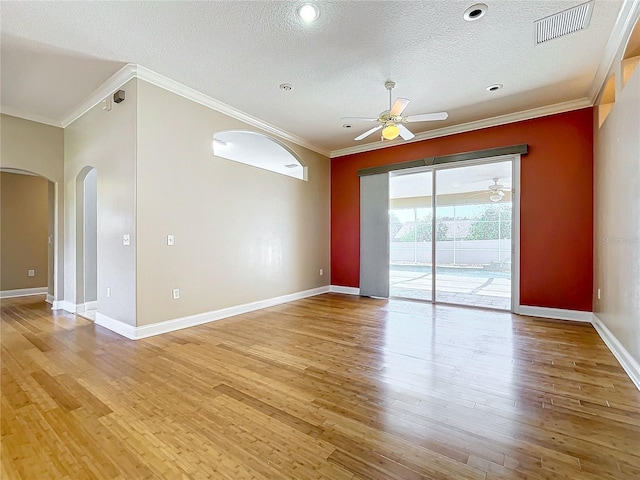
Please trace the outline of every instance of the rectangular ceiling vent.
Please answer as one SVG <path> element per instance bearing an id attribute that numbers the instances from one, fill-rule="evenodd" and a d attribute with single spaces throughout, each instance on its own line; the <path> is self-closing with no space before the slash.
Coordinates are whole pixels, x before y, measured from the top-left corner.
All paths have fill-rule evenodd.
<path id="1" fill-rule="evenodd" d="M 536 45 L 543 43 L 580 30 L 586 29 L 589 25 L 593 8 L 593 0 L 576 6 L 558 13 L 536 21 L 535 23 L 536 33 Z"/>

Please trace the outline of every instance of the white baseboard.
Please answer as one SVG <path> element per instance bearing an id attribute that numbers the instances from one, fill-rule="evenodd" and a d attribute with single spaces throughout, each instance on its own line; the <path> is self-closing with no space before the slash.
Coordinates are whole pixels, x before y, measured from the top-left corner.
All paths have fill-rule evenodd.
<path id="1" fill-rule="evenodd" d="M 35 295 L 48 294 L 48 287 L 44 287 L 28 288 L 22 289 L 6 290 L 0 291 L 0 298 L 11 298 L 27 296 Z"/>
<path id="2" fill-rule="evenodd" d="M 53 305 L 54 303 L 54 299 L 53 295 L 47 293 L 46 295 L 45 302 L 50 304 Z"/>
<path id="3" fill-rule="evenodd" d="M 359 295 L 360 293 L 360 289 L 356 287 L 350 287 L 334 285 L 330 285 L 330 292 L 334 293 L 338 293 L 354 295 Z"/>
<path id="4" fill-rule="evenodd" d="M 136 336 L 136 327 L 133 326 L 119 320 L 114 319 L 106 315 L 96 312 L 95 324 L 99 325 L 125 337 L 129 339 L 133 339 L 142 338 Z"/>
<path id="5" fill-rule="evenodd" d="M 515 313 L 521 315 L 547 318 L 591 323 L 592 319 L 592 312 L 588 312 L 562 309 L 521 305 L 515 309 Z"/>
<path id="6" fill-rule="evenodd" d="M 97 309 L 97 301 L 90 301 L 84 303 L 84 311 L 95 310 Z"/>
<path id="7" fill-rule="evenodd" d="M 79 305 L 74 304 L 71 302 L 66 300 L 63 300 L 55 302 L 57 304 L 52 307 L 54 309 L 62 309 L 70 313 L 76 313 L 78 310 Z"/>
<path id="8" fill-rule="evenodd" d="M 136 340 L 202 324 L 269 307 L 329 292 L 329 285 L 264 300 L 183 317 L 147 325 L 135 327 L 97 312 L 95 323 L 111 330 L 130 339 Z"/>
<path id="9" fill-rule="evenodd" d="M 640 365 L 599 318 L 594 313 L 592 316 L 592 323 L 597 332 L 612 353 L 638 389 L 640 390 Z"/>
<path id="10" fill-rule="evenodd" d="M 97 309 L 97 301 L 90 301 L 92 302 L 87 302 L 75 305 L 75 313 L 84 313 L 84 312 Z"/>

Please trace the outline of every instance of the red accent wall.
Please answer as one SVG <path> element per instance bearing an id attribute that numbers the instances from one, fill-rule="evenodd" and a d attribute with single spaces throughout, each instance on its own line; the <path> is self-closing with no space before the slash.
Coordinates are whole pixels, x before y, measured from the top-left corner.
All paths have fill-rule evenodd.
<path id="1" fill-rule="evenodd" d="M 530 152 L 521 159 L 521 259 L 520 300 L 522 305 L 567 309 L 592 312 L 593 190 L 593 108 L 580 110 L 464 133 L 335 158 L 331 162 L 331 284 L 354 287 L 359 287 L 359 181 L 357 171 L 364 168 L 413 160 L 422 158 L 527 143 Z"/>

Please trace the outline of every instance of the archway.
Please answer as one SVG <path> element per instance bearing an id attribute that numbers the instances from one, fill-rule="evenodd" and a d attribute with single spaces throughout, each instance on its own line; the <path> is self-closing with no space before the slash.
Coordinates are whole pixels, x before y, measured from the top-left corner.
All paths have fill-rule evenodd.
<path id="1" fill-rule="evenodd" d="M 76 297 L 77 313 L 93 320 L 97 309 L 97 170 L 91 166 L 86 166 L 76 176 Z"/>
<path id="2" fill-rule="evenodd" d="M 34 172 L 12 168 L 1 168 L 2 190 L 2 290 L 0 296 L 4 298 L 42 294 L 46 294 L 46 301 L 55 307 L 58 290 L 57 278 L 58 254 L 58 239 L 56 234 L 58 230 L 57 205 L 57 184 L 49 179 Z"/>

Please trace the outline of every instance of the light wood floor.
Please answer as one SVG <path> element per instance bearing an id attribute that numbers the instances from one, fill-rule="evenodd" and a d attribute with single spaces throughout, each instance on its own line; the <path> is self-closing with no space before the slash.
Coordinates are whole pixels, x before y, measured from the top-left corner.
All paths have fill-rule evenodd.
<path id="1" fill-rule="evenodd" d="M 1 397 L 2 479 L 159 479 L 163 478 L 358 479 L 640 479 L 640 395 L 590 325 L 548 321 L 470 309 L 327 294 L 134 343 L 76 316 L 50 312 L 40 296 L 2 301 L 2 393 Z"/>

